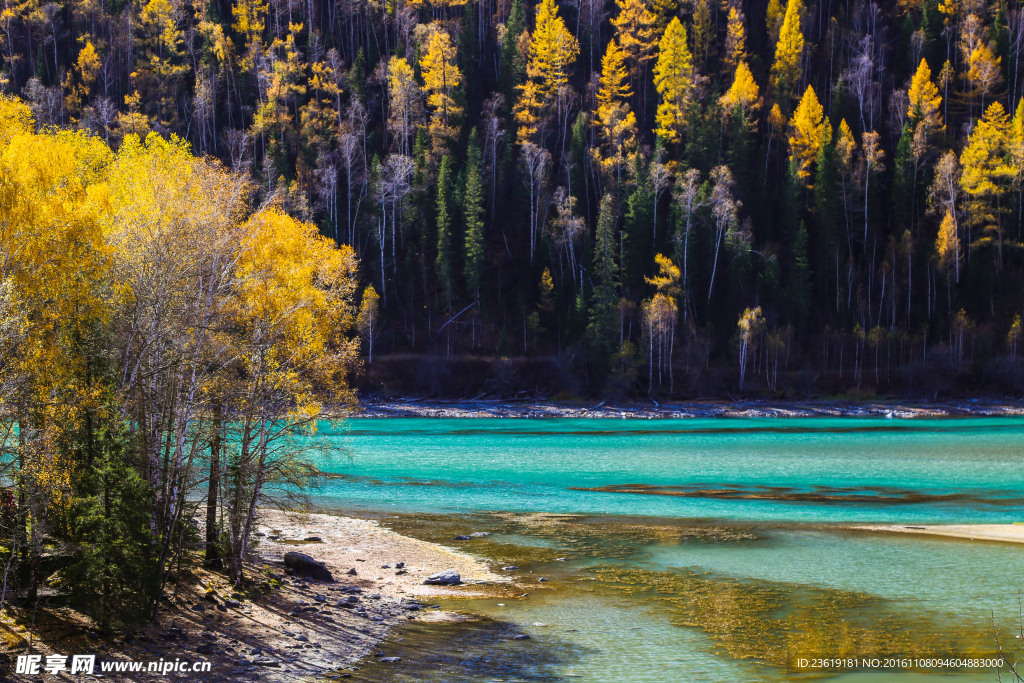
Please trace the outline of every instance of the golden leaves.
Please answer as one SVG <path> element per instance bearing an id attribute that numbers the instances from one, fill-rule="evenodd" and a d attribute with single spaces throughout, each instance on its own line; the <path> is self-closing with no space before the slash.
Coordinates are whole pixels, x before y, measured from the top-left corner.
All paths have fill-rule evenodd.
<path id="1" fill-rule="evenodd" d="M 790 159 L 796 162 L 800 179 L 806 179 L 810 174 L 810 167 L 817 155 L 822 142 L 822 136 L 828 120 L 824 119 L 823 109 L 813 88 L 809 85 L 800 102 L 790 124 L 789 142 L 791 150 Z"/>

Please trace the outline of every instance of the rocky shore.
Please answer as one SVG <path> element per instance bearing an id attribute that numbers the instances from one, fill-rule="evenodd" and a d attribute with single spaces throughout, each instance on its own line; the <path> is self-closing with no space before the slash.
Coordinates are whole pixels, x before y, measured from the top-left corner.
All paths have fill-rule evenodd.
<path id="1" fill-rule="evenodd" d="M 162 679 L 219 683 L 231 681 L 259 681 L 268 683 L 352 677 L 363 658 L 373 654 L 378 661 L 391 662 L 385 640 L 393 626 L 408 621 L 459 621 L 464 616 L 440 610 L 430 602 L 441 597 L 473 597 L 510 594 L 514 586 L 509 576 L 495 574 L 483 560 L 452 548 L 407 537 L 385 528 L 376 521 L 325 514 L 300 514 L 268 509 L 261 513 L 256 563 L 248 573 L 267 589 L 236 592 L 221 574 L 206 572 L 171 589 L 158 622 L 111 639 L 100 635 L 70 609 L 41 610 L 32 629 L 18 624 L 9 614 L 0 616 L 0 628 L 7 645 L 0 648 L 0 680 L 21 680 L 11 676 L 14 658 L 27 650 L 45 657 L 50 655 L 97 654 L 96 674 L 104 662 L 211 662 L 209 673 L 167 673 Z M 55 680 L 85 680 L 150 681 L 155 674 L 122 672 L 83 677 L 62 672 Z M 307 567 L 285 560 L 286 553 L 307 557 L 313 564 Z"/>
<path id="2" fill-rule="evenodd" d="M 363 401 L 356 416 L 374 418 L 414 417 L 429 418 L 633 418 L 639 419 L 737 417 L 850 417 L 925 418 L 967 416 L 1005 416 L 1024 415 L 1024 399 L 977 399 L 937 402 L 888 402 L 797 401 L 787 402 L 763 401 L 694 401 L 665 403 L 651 402 L 556 402 L 537 400 L 510 401 L 492 400 L 386 399 L 369 398 Z"/>

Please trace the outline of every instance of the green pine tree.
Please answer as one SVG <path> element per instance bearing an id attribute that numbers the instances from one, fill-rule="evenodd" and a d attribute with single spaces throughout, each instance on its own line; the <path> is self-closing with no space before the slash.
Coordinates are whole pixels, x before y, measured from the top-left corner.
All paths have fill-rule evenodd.
<path id="1" fill-rule="evenodd" d="M 454 292 L 453 273 L 453 232 L 452 215 L 455 207 L 452 174 L 451 159 L 449 155 L 445 155 L 442 159 L 438 176 L 436 200 L 436 230 L 437 240 L 435 266 L 435 272 L 438 284 L 450 306 Z"/>
<path id="2" fill-rule="evenodd" d="M 465 229 L 464 275 L 468 292 L 479 302 L 479 290 L 484 258 L 484 206 L 483 183 L 481 175 L 481 153 L 476 129 L 472 129 L 468 144 L 465 171 L 465 185 L 463 203 L 463 217 Z"/>

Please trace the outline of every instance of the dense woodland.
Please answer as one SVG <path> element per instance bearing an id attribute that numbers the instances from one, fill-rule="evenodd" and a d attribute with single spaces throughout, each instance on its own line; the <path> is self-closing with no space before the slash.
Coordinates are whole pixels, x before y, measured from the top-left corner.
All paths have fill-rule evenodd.
<path id="1" fill-rule="evenodd" d="M 176 137 L 253 181 L 253 200 L 273 203 L 354 251 L 360 262 L 363 347 L 371 390 L 507 394 L 522 389 L 567 395 L 695 395 L 743 391 L 785 392 L 1021 390 L 1016 351 L 1022 339 L 1024 140 L 1021 70 L 1024 9 L 1014 0 L 819 1 L 655 0 L 338 0 L 4 0 L 0 23 L 0 63 L 7 91 L 29 102 L 37 126 L 88 130 L 117 149 L 129 135 Z"/>

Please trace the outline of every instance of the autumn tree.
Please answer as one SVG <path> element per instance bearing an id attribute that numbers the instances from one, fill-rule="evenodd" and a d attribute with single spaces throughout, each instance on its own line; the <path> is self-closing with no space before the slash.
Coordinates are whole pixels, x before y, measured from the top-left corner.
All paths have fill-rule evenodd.
<path id="1" fill-rule="evenodd" d="M 803 7 L 802 0 L 788 0 L 775 49 L 775 54 L 771 69 L 776 97 L 785 103 L 790 93 L 795 92 L 798 87 L 802 74 L 802 61 L 804 45 L 804 38 L 801 26 Z"/>
<path id="2" fill-rule="evenodd" d="M 356 322 L 360 335 L 366 340 L 368 347 L 368 363 L 372 365 L 374 343 L 378 334 L 379 322 L 379 297 L 372 285 L 368 285 L 363 293 Z"/>
<path id="3" fill-rule="evenodd" d="M 561 96 L 569 87 L 570 70 L 579 53 L 579 43 L 566 27 L 559 15 L 554 0 L 543 0 L 536 8 L 535 29 L 531 37 L 528 62 L 526 70 L 527 83 L 520 87 L 520 96 L 515 109 L 515 117 L 520 126 L 527 129 L 528 136 L 520 135 L 520 142 L 525 141 L 537 128 L 537 122 L 544 120 L 554 107 L 565 108 L 566 104 Z"/>
<path id="4" fill-rule="evenodd" d="M 931 130 L 937 130 L 942 128 L 942 118 L 939 108 L 942 98 L 931 78 L 931 72 L 926 61 L 922 59 L 913 77 L 907 94 L 909 99 L 908 113 L 913 124 L 917 126 L 922 124 Z"/>
<path id="5" fill-rule="evenodd" d="M 597 96 L 596 124 L 601 128 L 607 150 L 607 155 L 599 159 L 602 166 L 610 171 L 617 185 L 621 184 L 621 171 L 628 165 L 630 153 L 635 145 L 636 127 L 636 118 L 629 106 L 628 101 L 632 94 L 627 81 L 628 77 L 624 65 L 624 53 L 619 48 L 615 39 L 611 39 L 602 60 L 602 69 Z"/>
<path id="6" fill-rule="evenodd" d="M 457 66 L 456 49 L 447 32 L 439 25 L 434 25 L 430 35 L 426 51 L 420 61 L 427 104 L 432 113 L 429 128 L 432 153 L 435 159 L 440 159 L 446 152 L 450 143 L 457 134 L 456 122 L 462 111 L 455 99 L 455 91 L 462 85 L 462 75 Z"/>
<path id="7" fill-rule="evenodd" d="M 799 179 L 804 180 L 810 176 L 810 168 L 816 157 L 822 142 L 822 137 L 825 130 L 830 128 L 829 122 L 824 116 L 823 109 L 813 88 L 808 86 L 792 118 L 789 137 L 791 163 L 796 164 Z"/>
<path id="8" fill-rule="evenodd" d="M 693 87 L 693 68 L 692 57 L 688 48 L 686 31 L 677 16 L 669 24 L 658 46 L 658 58 L 654 71 L 654 84 L 661 98 L 656 115 L 656 134 L 671 142 L 678 142 L 684 129 L 687 111 Z"/>
<path id="9" fill-rule="evenodd" d="M 404 58 L 392 57 L 388 64 L 388 85 L 390 113 L 388 123 L 399 153 L 408 156 L 410 152 L 410 140 L 415 126 L 418 122 L 421 104 L 421 92 L 416 82 L 412 68 Z"/>
<path id="10" fill-rule="evenodd" d="M 740 317 L 738 322 L 740 347 L 739 352 L 740 379 L 739 384 L 740 391 L 743 391 L 749 354 L 757 338 L 760 334 L 765 322 L 761 307 L 752 308 L 746 308 Z"/>
<path id="11" fill-rule="evenodd" d="M 738 111 L 744 118 L 748 117 L 750 112 L 758 106 L 759 89 L 746 62 L 741 60 L 737 63 L 732 84 L 720 101 L 723 108 L 726 112 Z"/>
<path id="12" fill-rule="evenodd" d="M 1010 121 L 1002 104 L 994 101 L 989 106 L 970 134 L 967 145 L 960 156 L 960 165 L 962 172 L 960 183 L 966 197 L 966 208 L 969 224 L 981 231 L 980 241 L 970 247 L 996 243 L 996 268 L 1000 271 L 1003 265 L 1003 240 L 1004 232 L 1001 216 L 1005 211 L 1002 201 L 1016 173 L 1010 162 L 1011 155 L 1009 148 Z"/>
<path id="13" fill-rule="evenodd" d="M 723 60 L 726 65 L 737 68 L 740 63 L 746 60 L 746 41 L 745 16 L 742 10 L 736 6 L 731 6 L 728 13 L 725 46 Z"/>
<path id="14" fill-rule="evenodd" d="M 653 58 L 657 42 L 656 18 L 643 0 L 616 0 L 618 13 L 611 23 L 616 30 L 621 46 L 632 72 L 634 83 L 634 91 L 638 91 L 641 69 Z"/>

